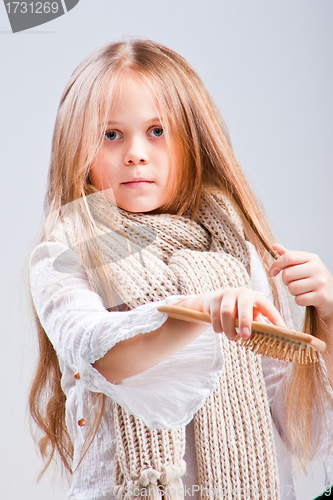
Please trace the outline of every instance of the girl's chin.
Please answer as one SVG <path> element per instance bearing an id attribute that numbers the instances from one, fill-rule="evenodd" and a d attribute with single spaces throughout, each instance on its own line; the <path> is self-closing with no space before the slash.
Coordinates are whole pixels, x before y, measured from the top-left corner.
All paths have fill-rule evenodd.
<path id="1" fill-rule="evenodd" d="M 156 210 L 160 207 L 160 204 L 144 203 L 133 203 L 133 200 L 132 202 L 126 203 L 117 203 L 118 208 L 120 208 L 126 211 L 133 213 L 141 213 L 152 212 Z"/>

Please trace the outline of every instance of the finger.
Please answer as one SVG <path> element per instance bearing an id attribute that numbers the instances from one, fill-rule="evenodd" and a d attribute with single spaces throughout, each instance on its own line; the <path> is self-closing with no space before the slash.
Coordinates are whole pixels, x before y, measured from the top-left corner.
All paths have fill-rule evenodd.
<path id="1" fill-rule="evenodd" d="M 295 296 L 295 302 L 300 306 L 305 307 L 310 306 L 319 307 L 320 303 L 318 299 L 318 294 L 315 293 L 317 292 L 308 292 L 310 293 L 305 293 L 297 296 L 296 298 Z"/>
<path id="2" fill-rule="evenodd" d="M 232 340 L 236 337 L 237 333 L 235 329 L 235 320 L 237 316 L 237 301 L 236 303 L 237 297 L 235 293 L 230 292 L 223 297 L 221 304 L 220 311 L 220 315 L 221 319 L 222 329 L 226 336 L 231 340 Z"/>
<path id="3" fill-rule="evenodd" d="M 332 303 L 327 303 L 323 294 L 314 291 L 312 292 L 306 293 L 299 295 L 295 297 L 295 301 L 298 305 L 303 307 L 310 306 L 314 306 L 316 309 L 320 317 L 321 317 L 325 320 L 326 317 L 332 316 Z"/>
<path id="4" fill-rule="evenodd" d="M 264 322 L 263 316 L 262 315 L 259 310 L 255 307 L 253 309 L 253 321 L 258 322 Z"/>
<path id="5" fill-rule="evenodd" d="M 316 284 L 314 280 L 310 278 L 306 278 L 308 279 L 303 279 L 295 281 L 293 281 L 288 285 L 288 289 L 291 295 L 296 296 L 294 297 L 304 294 L 317 291 L 316 290 Z"/>
<path id="6" fill-rule="evenodd" d="M 308 278 L 315 276 L 315 269 L 311 262 L 307 262 L 306 264 L 301 264 L 296 266 L 292 266 L 287 268 L 282 271 L 282 281 L 287 287 L 291 282 Z"/>
<path id="7" fill-rule="evenodd" d="M 279 243 L 275 243 L 272 245 L 273 249 L 275 249 L 280 256 L 287 252 L 288 250 L 280 244 Z"/>
<path id="8" fill-rule="evenodd" d="M 296 251 L 287 251 L 274 262 L 271 267 L 269 271 L 270 276 L 274 277 L 278 275 L 280 271 L 288 267 L 306 263 L 311 259 L 312 255 L 306 252 Z"/>
<path id="9" fill-rule="evenodd" d="M 242 294 L 238 297 L 237 308 L 238 312 L 239 330 L 240 336 L 245 339 L 250 337 L 251 333 L 251 324 L 254 318 L 254 314 L 253 299 L 247 294 Z M 260 313 L 258 311 L 257 317 Z"/>
<path id="10" fill-rule="evenodd" d="M 223 330 L 221 321 L 220 304 L 220 300 L 216 300 L 212 305 L 210 309 L 211 323 L 213 329 L 215 333 L 221 333 Z"/>
<path id="11" fill-rule="evenodd" d="M 261 313 L 271 321 L 274 325 L 279 326 L 284 328 L 287 326 L 286 325 L 278 310 L 275 307 L 264 295 L 260 294 L 260 295 L 257 299 L 254 305 L 259 312 Z"/>

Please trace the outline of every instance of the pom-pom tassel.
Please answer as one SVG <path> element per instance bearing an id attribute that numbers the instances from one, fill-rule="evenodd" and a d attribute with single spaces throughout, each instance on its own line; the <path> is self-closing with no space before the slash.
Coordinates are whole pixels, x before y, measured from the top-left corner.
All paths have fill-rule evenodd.
<path id="1" fill-rule="evenodd" d="M 164 494 L 164 499 L 167 500 L 183 500 L 184 498 L 184 492 L 183 483 L 181 479 L 177 479 L 165 485 Z"/>
<path id="2" fill-rule="evenodd" d="M 150 483 L 147 487 L 147 489 L 146 498 L 150 500 L 160 500 L 162 497 L 162 490 L 158 485 Z"/>

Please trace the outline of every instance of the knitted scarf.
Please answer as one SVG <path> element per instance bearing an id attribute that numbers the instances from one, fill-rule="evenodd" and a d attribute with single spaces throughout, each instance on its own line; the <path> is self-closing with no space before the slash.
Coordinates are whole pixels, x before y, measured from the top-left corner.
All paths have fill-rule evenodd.
<path id="1" fill-rule="evenodd" d="M 241 221 L 229 201 L 217 192 L 203 195 L 196 219 L 192 224 L 188 216 L 136 214 L 106 206 L 94 196 L 90 197 L 89 207 L 101 235 L 99 239 L 100 250 L 111 272 L 113 297 L 121 298 L 127 310 L 149 302 L 162 300 L 171 295 L 198 294 L 227 287 L 249 287 L 249 255 L 242 231 Z M 201 498 L 218 500 L 261 499 L 277 500 L 279 495 L 276 457 L 270 415 L 260 357 L 231 341 L 222 334 L 222 343 L 225 360 L 225 368 L 215 389 L 194 417 L 196 457 Z M 170 430 L 161 429 L 153 430 L 147 428 L 143 422 L 114 403 L 114 422 L 116 435 L 115 486 L 114 494 L 118 500 L 149 499 L 179 500 L 185 498 L 181 478 L 187 466 L 183 459 L 185 448 L 185 428 Z M 104 297 L 105 303 L 111 299 Z"/>

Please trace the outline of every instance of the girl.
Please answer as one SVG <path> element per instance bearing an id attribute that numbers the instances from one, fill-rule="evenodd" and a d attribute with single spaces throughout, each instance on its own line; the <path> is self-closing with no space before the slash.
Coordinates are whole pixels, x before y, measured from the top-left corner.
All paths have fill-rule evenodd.
<path id="1" fill-rule="evenodd" d="M 46 204 L 46 221 L 41 240 L 31 256 L 31 289 L 39 335 L 40 359 L 30 396 L 30 412 L 43 433 L 39 445 L 47 467 L 56 453 L 72 475 L 70 499 L 194 498 L 261 499 L 294 498 L 290 470 L 281 439 L 302 461 L 327 454 L 332 443 L 332 373 L 322 360 L 314 367 L 289 364 L 254 355 L 235 343 L 235 318 L 239 319 L 241 337 L 249 337 L 251 320 L 263 320 L 262 315 L 276 325 L 292 325 L 288 302 L 281 283 L 275 281 L 278 273 L 300 306 L 314 306 L 315 332 L 328 343 L 327 358 L 332 354 L 333 310 L 333 278 L 316 255 L 289 251 L 275 243 L 266 221 L 236 161 L 220 116 L 200 79 L 184 59 L 170 49 L 150 41 L 136 40 L 108 45 L 91 54 L 74 72 L 63 94 L 55 126 Z M 163 302 L 211 313 L 212 327 L 174 320 L 156 309 Z"/>

